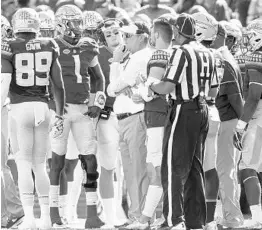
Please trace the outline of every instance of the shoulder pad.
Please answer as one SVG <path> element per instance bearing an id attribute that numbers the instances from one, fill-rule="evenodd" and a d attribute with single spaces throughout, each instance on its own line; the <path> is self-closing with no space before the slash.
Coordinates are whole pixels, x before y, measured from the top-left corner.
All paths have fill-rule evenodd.
<path id="1" fill-rule="evenodd" d="M 86 51 L 92 52 L 96 54 L 96 55 L 99 54 L 99 46 L 97 42 L 94 39 L 86 37 L 85 38 L 81 38 L 77 45 L 79 47 L 83 50 Z"/>
<path id="2" fill-rule="evenodd" d="M 261 72 L 262 72 L 262 52 L 257 51 L 246 55 L 245 60 L 245 64 L 247 69 L 255 69 Z"/>

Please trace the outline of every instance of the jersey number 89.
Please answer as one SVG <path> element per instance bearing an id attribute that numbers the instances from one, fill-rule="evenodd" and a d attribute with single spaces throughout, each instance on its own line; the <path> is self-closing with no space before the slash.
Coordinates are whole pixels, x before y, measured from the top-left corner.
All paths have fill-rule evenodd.
<path id="1" fill-rule="evenodd" d="M 37 53 L 21 53 L 16 55 L 15 63 L 16 73 L 16 84 L 20 86 L 27 87 L 36 85 L 37 86 L 44 86 L 49 85 L 49 74 L 52 62 L 52 52 L 39 52 Z"/>

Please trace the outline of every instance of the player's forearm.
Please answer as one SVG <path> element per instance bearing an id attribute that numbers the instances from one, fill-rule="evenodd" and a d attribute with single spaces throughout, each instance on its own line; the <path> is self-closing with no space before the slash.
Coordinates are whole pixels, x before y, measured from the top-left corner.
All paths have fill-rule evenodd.
<path id="1" fill-rule="evenodd" d="M 65 92 L 64 88 L 55 88 L 54 91 L 54 96 L 56 107 L 56 114 L 60 116 L 63 116 L 64 112 L 65 102 Z"/>
<path id="2" fill-rule="evenodd" d="M 243 108 L 244 108 L 243 104 L 243 100 L 241 94 L 235 94 L 233 95 L 229 95 L 228 98 L 230 103 L 237 115 L 238 119 L 242 116 L 243 112 Z"/>
<path id="3" fill-rule="evenodd" d="M 247 123 L 250 121 L 253 116 L 253 114 L 254 114 L 258 104 L 259 100 L 259 99 L 254 100 L 253 98 L 248 97 L 244 105 L 244 111 L 240 119 L 241 120 Z"/>
<path id="4" fill-rule="evenodd" d="M 98 64 L 93 67 L 90 67 L 90 68 L 93 73 L 90 77 L 91 77 L 91 91 L 94 92 L 100 91 L 104 92 L 105 90 L 105 78 L 101 68 L 99 64 Z"/>

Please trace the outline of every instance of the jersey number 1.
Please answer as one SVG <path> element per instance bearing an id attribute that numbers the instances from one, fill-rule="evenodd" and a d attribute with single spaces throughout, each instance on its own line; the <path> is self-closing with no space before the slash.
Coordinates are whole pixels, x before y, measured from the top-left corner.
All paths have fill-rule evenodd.
<path id="1" fill-rule="evenodd" d="M 17 85 L 25 87 L 33 86 L 35 85 L 40 86 L 44 86 L 49 85 L 49 72 L 51 67 L 52 61 L 52 53 L 50 52 L 40 52 L 36 53 L 20 53 L 16 55 L 15 65 L 16 69 L 16 81 Z M 38 77 L 37 75 L 41 76 L 43 77 Z"/>

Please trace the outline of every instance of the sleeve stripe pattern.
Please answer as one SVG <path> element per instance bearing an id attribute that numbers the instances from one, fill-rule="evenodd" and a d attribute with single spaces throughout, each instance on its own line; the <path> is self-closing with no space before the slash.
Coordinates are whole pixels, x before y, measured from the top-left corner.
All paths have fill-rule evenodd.
<path id="1" fill-rule="evenodd" d="M 182 72 L 184 68 L 185 64 L 185 55 L 181 49 L 177 49 L 172 56 L 172 61 L 170 64 L 169 71 L 168 69 L 167 75 L 167 79 L 171 80 L 175 83 L 181 83 L 182 77 Z"/>
<path id="2" fill-rule="evenodd" d="M 187 75 L 189 85 L 188 88 L 188 97 L 184 99 L 190 99 L 194 98 L 194 96 L 198 95 L 199 89 L 198 73 L 197 58 L 195 54 L 195 52 L 191 46 L 186 46 L 186 49 L 184 49 L 184 52 L 187 53 L 188 62 L 190 63 L 189 66 L 190 71 Z"/>

